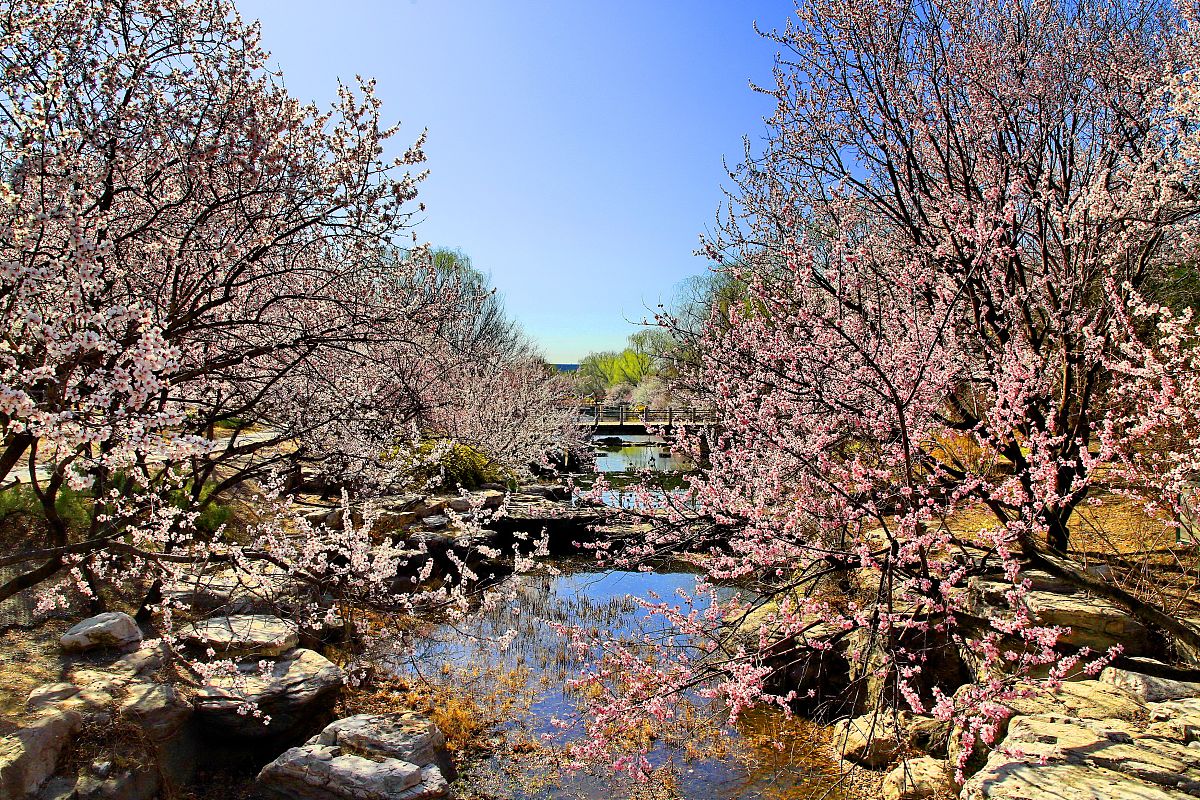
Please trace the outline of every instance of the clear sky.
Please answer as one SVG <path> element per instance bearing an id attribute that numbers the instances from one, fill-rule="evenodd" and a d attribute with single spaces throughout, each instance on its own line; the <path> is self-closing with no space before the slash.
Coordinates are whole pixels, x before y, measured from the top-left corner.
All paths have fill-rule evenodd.
<path id="1" fill-rule="evenodd" d="M 428 209 L 416 232 L 422 241 L 461 249 L 501 288 L 508 308 L 553 362 L 573 362 L 592 350 L 619 348 L 651 307 L 669 299 L 678 282 L 707 268 L 694 254 L 699 234 L 711 227 L 727 180 L 721 160 L 741 161 L 743 135 L 760 140 L 771 100 L 750 90 L 748 82 L 769 83 L 776 48 L 753 29 L 782 27 L 792 9 L 791 0 L 507 0 L 237 0 L 244 18 L 262 20 L 263 42 L 294 96 L 326 103 L 335 96 L 337 78 L 376 77 L 386 120 L 403 122 L 398 151 L 427 127 L 430 176 L 420 193 Z"/>

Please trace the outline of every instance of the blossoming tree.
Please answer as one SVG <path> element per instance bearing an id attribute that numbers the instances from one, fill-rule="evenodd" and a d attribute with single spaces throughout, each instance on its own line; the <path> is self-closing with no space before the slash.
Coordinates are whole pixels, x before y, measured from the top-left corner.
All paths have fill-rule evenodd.
<path id="1" fill-rule="evenodd" d="M 687 609 L 664 602 L 653 606 L 692 642 L 682 661 L 659 643 L 635 680 L 617 679 L 605 664 L 636 662 L 628 648 L 614 646 L 594 674 L 591 755 L 604 750 L 643 714 L 670 716 L 661 696 L 697 684 L 736 711 L 755 701 L 800 699 L 768 688 L 781 641 L 804 644 L 791 657 L 817 661 L 840 642 L 874 705 L 957 718 L 987 739 L 1021 679 L 1058 680 L 1074 669 L 1096 669 L 1100 655 L 1055 648 L 1061 633 L 1024 611 L 1025 571 L 1033 566 L 1108 598 L 1188 647 L 1200 644 L 1198 631 L 1153 602 L 1087 572 L 1070 558 L 1072 517 L 1101 483 L 1119 471 L 1163 506 L 1172 502 L 1156 469 L 1180 482 L 1195 466 L 1194 437 L 1176 435 L 1170 455 L 1147 456 L 1150 437 L 1196 431 L 1192 398 L 1195 331 L 1189 315 L 1172 317 L 1173 275 L 1196 264 L 1194 87 L 1195 32 L 1175 9 L 1120 3 L 920 2 L 867 4 L 844 0 L 805 0 L 785 29 L 768 35 L 780 46 L 769 138 L 732 176 L 737 201 L 704 252 L 745 291 L 696 337 L 669 318 L 662 319 L 701 359 L 689 385 L 705 386 L 723 421 L 704 470 L 683 496 L 658 512 L 670 520 L 643 551 L 690 549 L 705 552 L 706 577 Z M 1012 611 L 970 628 L 963 616 L 968 580 L 983 573 L 1003 576 Z M 975 684 L 957 694 L 937 678 L 947 648 L 971 654 Z M 755 599 L 717 600 L 712 585 L 729 580 L 753 581 Z M 756 613 L 748 635 L 731 636 L 728 623 Z"/>
<path id="2" fill-rule="evenodd" d="M 530 371 L 528 353 L 514 351 L 511 329 L 498 336 L 490 291 L 475 280 L 440 273 L 428 247 L 403 246 L 421 178 L 423 135 L 392 161 L 382 155 L 397 129 L 383 124 L 371 81 L 342 86 L 328 111 L 295 101 L 268 67 L 256 33 L 225 0 L 61 3 L 23 0 L 7 5 L 0 28 L 0 299 L 5 331 L 0 350 L 0 480 L 28 485 L 42 516 L 36 535 L 0 558 L 16 574 L 0 585 L 0 600 L 65 577 L 99 601 L 101 586 L 145 592 L 145 611 L 163 610 L 161 588 L 215 564 L 289 571 L 315 587 L 335 577 L 353 595 L 382 602 L 395 575 L 396 555 L 356 525 L 342 532 L 301 522 L 281 499 L 261 525 L 242 532 L 198 527 L 199 514 L 234 491 L 277 489 L 280 475 L 314 462 L 350 490 L 401 480 L 420 461 L 418 438 L 459 436 L 519 473 L 557 447 L 568 431 L 550 375 Z M 493 414 L 486 422 L 511 428 L 486 432 L 449 426 L 491 385 L 518 417 Z M 90 514 L 82 526 L 59 513 L 69 491 L 86 497 Z M 330 562 L 330 553 L 347 555 L 358 570 Z"/>

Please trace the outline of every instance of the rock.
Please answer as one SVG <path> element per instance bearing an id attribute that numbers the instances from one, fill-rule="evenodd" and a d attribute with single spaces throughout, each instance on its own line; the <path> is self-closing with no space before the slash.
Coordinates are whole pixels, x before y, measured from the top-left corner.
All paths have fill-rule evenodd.
<path id="1" fill-rule="evenodd" d="M 920 757 L 907 760 L 887 774 L 882 785 L 882 797 L 888 800 L 925 800 L 929 798 L 954 796 L 954 789 L 947 762 L 929 757 Z"/>
<path id="2" fill-rule="evenodd" d="M 262 770 L 258 778 L 260 787 L 277 796 L 297 800 L 423 800 L 442 797 L 448 793 L 448 785 L 439 764 L 444 758 L 444 735 L 431 721 L 412 712 L 374 715 L 358 715 L 334 722 L 304 745 L 286 751 Z"/>
<path id="3" fill-rule="evenodd" d="M 65 651 L 79 652 L 102 648 L 128 648 L 140 645 L 142 638 L 142 632 L 132 617 L 122 612 L 106 612 L 85 620 L 72 627 L 61 637 L 60 642 Z"/>
<path id="4" fill-rule="evenodd" d="M 75 791 L 76 775 L 56 775 L 49 779 L 39 792 L 35 796 L 37 800 L 75 800 L 76 796 Z"/>
<path id="5" fill-rule="evenodd" d="M 119 706 L 120 718 L 133 721 L 147 733 L 153 741 L 163 741 L 175 735 L 193 714 L 193 705 L 171 685 L 146 681 L 137 681 L 124 686 L 125 692 Z"/>
<path id="6" fill-rule="evenodd" d="M 37 711 L 49 706 L 53 706 L 76 695 L 80 692 L 80 687 L 72 683 L 66 682 L 43 684 L 33 689 L 27 699 L 26 704 L 27 709 L 31 711 Z"/>
<path id="7" fill-rule="evenodd" d="M 437 766 L 422 768 L 407 762 L 393 759 L 375 761 L 352 754 L 344 754 L 336 747 L 308 744 L 286 751 L 262 770 L 258 776 L 259 785 L 276 796 L 288 800 L 422 800 L 446 796 L 448 785 Z"/>
<path id="8" fill-rule="evenodd" d="M 1121 688 L 1096 680 L 1064 682 L 1056 691 L 1040 690 L 1030 696 L 1011 700 L 1007 704 L 1017 714 L 1052 713 L 1063 716 L 1097 720 L 1108 719 L 1132 720 L 1146 713 L 1145 704 L 1136 697 Z"/>
<path id="9" fill-rule="evenodd" d="M 169 654 L 168 648 L 162 640 L 151 640 L 150 644 L 144 641 L 142 646 L 136 651 L 123 655 L 111 664 L 109 668 L 115 671 L 137 676 L 144 676 L 155 672 L 162 668 L 166 662 Z"/>
<path id="10" fill-rule="evenodd" d="M 439 514 L 422 518 L 422 524 L 427 527 L 435 530 L 446 527 L 450 522 L 449 517 Z"/>
<path id="11" fill-rule="evenodd" d="M 470 511 L 472 506 L 470 498 L 464 497 L 456 497 L 446 502 L 445 508 L 460 514 Z"/>
<path id="12" fill-rule="evenodd" d="M 1103 652 L 1115 645 L 1121 645 L 1125 656 L 1148 655 L 1152 648 L 1151 637 L 1146 627 L 1120 607 L 1108 601 L 1090 596 L 1067 582 L 1037 570 L 1025 570 L 1020 577 L 1030 581 L 1031 586 L 1024 599 L 1026 609 L 1040 625 L 1069 627 L 1070 631 L 1060 637 L 1059 644 L 1074 648 L 1087 647 L 1096 652 Z M 1012 616 L 1005 593 L 1012 589 L 1012 584 L 1002 579 L 993 577 L 974 577 L 968 584 L 966 607 L 967 613 L 981 619 Z"/>
<path id="13" fill-rule="evenodd" d="M 1194 743 L 1200 741 L 1200 698 L 1188 698 L 1180 700 L 1149 704 L 1148 709 L 1151 722 L 1146 729 L 1145 734 L 1174 740 L 1186 744 Z"/>
<path id="14" fill-rule="evenodd" d="M 1006 703 L 1015 716 L 1045 713 L 1064 718 L 1075 718 L 1087 720 L 1133 720 L 1143 717 L 1147 710 L 1146 705 L 1129 693 L 1115 686 L 1095 680 L 1065 682 L 1055 691 L 1026 685 L 1022 687 L 1030 692 L 1029 696 L 1010 699 Z M 960 730 L 957 726 L 949 736 L 948 755 L 951 763 L 957 763 L 964 746 Z M 983 749 L 977 745 L 964 773 L 970 775 L 984 765 Z M 1007 720 L 999 726 L 997 737 L 1004 737 L 1008 724 Z"/>
<path id="15" fill-rule="evenodd" d="M 1119 800 L 1184 800 L 1200 792 L 1200 750 L 1164 739 L 1143 736 L 1134 724 L 1119 720 L 1083 720 L 1042 714 L 1013 718 L 1002 747 L 990 755 L 985 766 L 966 782 L 959 796 L 963 800 L 1090 800 L 1103 797 Z"/>
<path id="16" fill-rule="evenodd" d="M 908 743 L 932 756 L 940 758 L 945 758 L 947 754 L 948 744 L 952 729 L 952 722 L 940 720 L 930 715 L 913 715 L 907 717 L 903 724 L 906 739 Z"/>
<path id="17" fill-rule="evenodd" d="M 381 499 L 381 506 L 384 510 L 395 512 L 413 512 L 424 504 L 426 498 L 421 495 L 401 495 Z"/>
<path id="18" fill-rule="evenodd" d="M 304 514 L 303 518 L 312 525 L 320 525 L 324 523 L 330 512 L 328 508 L 321 508 Z"/>
<path id="19" fill-rule="evenodd" d="M 900 744 L 893 720 L 886 713 L 870 714 L 855 718 L 839 720 L 834 726 L 834 744 L 844 760 L 870 767 L 881 767 L 891 762 L 899 751 Z"/>
<path id="20" fill-rule="evenodd" d="M 71 683 L 55 683 L 36 687 L 28 697 L 26 705 L 31 712 L 44 712 L 48 710 L 54 713 L 65 711 L 79 712 L 91 719 L 98 713 L 105 714 L 116 704 L 114 693 L 116 687 L 107 681 L 97 677 L 90 680 L 81 681 L 77 679 Z M 115 677 L 104 673 L 98 673 L 104 679 Z"/>
<path id="21" fill-rule="evenodd" d="M 201 689 L 195 700 L 196 713 L 205 726 L 217 731 L 248 737 L 285 736 L 308 723 L 316 714 L 331 704 L 344 679 L 342 670 L 313 650 L 299 649 L 284 658 L 279 659 L 264 676 L 255 663 L 243 663 L 238 666 L 239 677 L 217 677 Z M 258 708 L 270 717 L 269 724 L 251 714 L 241 713 L 247 701 L 257 704 Z"/>
<path id="22" fill-rule="evenodd" d="M 227 613 L 246 613 L 276 604 L 287 595 L 294 585 L 289 575 L 283 570 L 273 565 L 262 565 L 260 569 L 252 573 L 237 569 L 225 569 L 201 573 L 187 580 L 170 584 L 164 590 L 164 597 L 171 601 L 183 604 L 194 611 L 210 611 L 221 608 Z"/>
<path id="23" fill-rule="evenodd" d="M 384 510 L 377 515 L 374 529 L 379 532 L 386 532 L 408 527 L 414 524 L 420 519 L 419 515 L 411 511 L 396 511 Z"/>
<path id="24" fill-rule="evenodd" d="M 356 715 L 333 722 L 311 741 L 318 744 L 336 746 L 344 750 L 372 758 L 395 758 L 423 766 L 437 762 L 446 738 L 433 722 L 420 714 L 400 712 L 374 715 Z"/>
<path id="25" fill-rule="evenodd" d="M 214 618 L 197 623 L 182 631 L 183 638 L 187 641 L 205 648 L 212 648 L 219 657 L 242 657 L 253 656 L 263 658 L 277 657 L 295 648 L 299 642 L 299 631 L 296 625 L 270 615 L 235 615 Z"/>
<path id="26" fill-rule="evenodd" d="M 68 711 L 44 715 L 28 726 L 0 739 L 0 798 L 23 798 L 37 791 L 55 771 L 60 755 L 71 739 L 82 727 L 82 716 L 75 712 Z"/>
<path id="27" fill-rule="evenodd" d="M 503 505 L 507 493 L 502 487 L 490 486 L 481 486 L 482 506 L 487 509 L 496 509 Z"/>
<path id="28" fill-rule="evenodd" d="M 115 769 L 109 762 L 101 762 L 100 766 L 94 763 L 89 770 L 80 775 L 75 783 L 73 797 L 79 800 L 150 800 L 157 795 L 159 787 L 158 775 L 151 769 Z"/>
<path id="29" fill-rule="evenodd" d="M 1101 673 L 1100 681 L 1120 688 L 1144 702 L 1157 702 L 1192 697 L 1200 697 L 1200 683 L 1179 681 L 1161 678 L 1137 672 L 1107 666 Z"/>

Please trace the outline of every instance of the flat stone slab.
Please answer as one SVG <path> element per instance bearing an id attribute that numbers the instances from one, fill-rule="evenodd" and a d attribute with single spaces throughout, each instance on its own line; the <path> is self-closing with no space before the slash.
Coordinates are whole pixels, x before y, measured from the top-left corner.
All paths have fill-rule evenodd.
<path id="1" fill-rule="evenodd" d="M 182 631 L 182 638 L 189 643 L 205 648 L 211 648 L 218 656 L 235 658 L 255 656 L 265 658 L 278 657 L 295 648 L 299 642 L 299 630 L 296 625 L 274 616 L 253 614 L 218 617 L 195 623 Z"/>
<path id="2" fill-rule="evenodd" d="M 443 733 L 427 718 L 410 711 L 388 714 L 358 715 L 335 721 L 305 744 L 286 751 L 261 771 L 258 778 L 259 786 L 275 796 L 300 800 L 430 800 L 446 796 L 449 786 L 438 764 L 445 742 Z"/>
<path id="3" fill-rule="evenodd" d="M 1026 609 L 1041 625 L 1065 627 L 1071 629 L 1060 637 L 1059 644 L 1078 648 L 1087 647 L 1096 652 L 1102 653 L 1115 645 L 1121 645 L 1125 656 L 1145 655 L 1150 651 L 1150 635 L 1146 627 L 1122 608 L 1104 599 L 1093 597 L 1062 580 L 1035 570 L 1021 572 L 1022 578 L 1030 581 L 1030 588 L 1024 599 Z M 971 579 L 968 584 L 966 612 L 982 619 L 1013 615 L 1005 594 L 1014 587 L 1002 578 L 979 576 Z"/>
<path id="4" fill-rule="evenodd" d="M 332 701 L 335 693 L 343 685 L 344 677 L 340 668 L 316 652 L 305 649 L 297 649 L 284 658 L 277 660 L 266 674 L 261 673 L 257 663 L 238 664 L 238 675 L 215 677 L 199 691 L 194 701 L 197 715 L 206 725 L 235 734 L 249 737 L 279 735 L 306 720 L 312 709 Z M 260 710 L 271 717 L 269 724 L 245 711 L 247 701 L 256 704 Z"/>
<path id="5" fill-rule="evenodd" d="M 180 604 L 194 610 L 207 611 L 220 608 L 228 612 L 246 610 L 274 603 L 287 595 L 292 586 L 291 579 L 285 571 L 272 565 L 263 565 L 261 571 L 251 573 L 236 569 L 227 569 L 204 572 L 188 579 L 172 583 L 164 589 L 164 597 L 169 601 Z"/>
<path id="6" fill-rule="evenodd" d="M 1115 800 L 1187 800 L 1200 794 L 1200 750 L 1173 741 L 1142 735 L 1136 726 L 1119 720 L 1081 720 L 1042 714 L 1013 719 L 1001 749 L 991 754 L 985 766 L 967 781 L 960 794 L 961 800 L 1092 800 L 1100 797 Z"/>
<path id="7" fill-rule="evenodd" d="M 445 746 L 445 737 L 438 727 L 428 718 L 414 712 L 399 712 L 390 714 L 356 715 L 333 722 L 311 741 L 318 744 L 336 746 L 346 751 L 370 758 L 394 758 L 424 766 L 437 762 L 439 751 Z"/>
<path id="8" fill-rule="evenodd" d="M 260 786 L 278 797 L 293 800 L 428 800 L 445 796 L 449 786 L 437 766 L 419 767 L 408 762 L 392 759 L 377 761 L 342 752 L 339 748 L 325 745 L 307 744 L 286 751 L 261 771 L 258 780 Z"/>
<path id="9" fill-rule="evenodd" d="M 0 798 L 23 798 L 37 791 L 54 773 L 60 756 L 72 738 L 82 727 L 82 716 L 77 713 L 68 711 L 45 715 L 30 725 L 0 739 Z"/>
<path id="10" fill-rule="evenodd" d="M 1193 697 L 1200 697 L 1200 683 L 1180 681 L 1157 677 L 1129 670 L 1111 667 L 1107 667 L 1101 672 L 1100 680 L 1124 690 L 1146 702 L 1158 702 Z"/>

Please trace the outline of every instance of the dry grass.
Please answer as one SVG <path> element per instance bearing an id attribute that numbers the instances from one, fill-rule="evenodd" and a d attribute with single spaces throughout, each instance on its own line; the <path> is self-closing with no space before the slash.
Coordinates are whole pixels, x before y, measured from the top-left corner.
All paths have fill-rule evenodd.
<path id="1" fill-rule="evenodd" d="M 25 701 L 32 689 L 42 684 L 63 680 L 65 663 L 58 640 L 66 626 L 59 620 L 50 620 L 31 630 L 11 629 L 0 634 L 0 724 L 10 727 L 26 717 Z"/>

